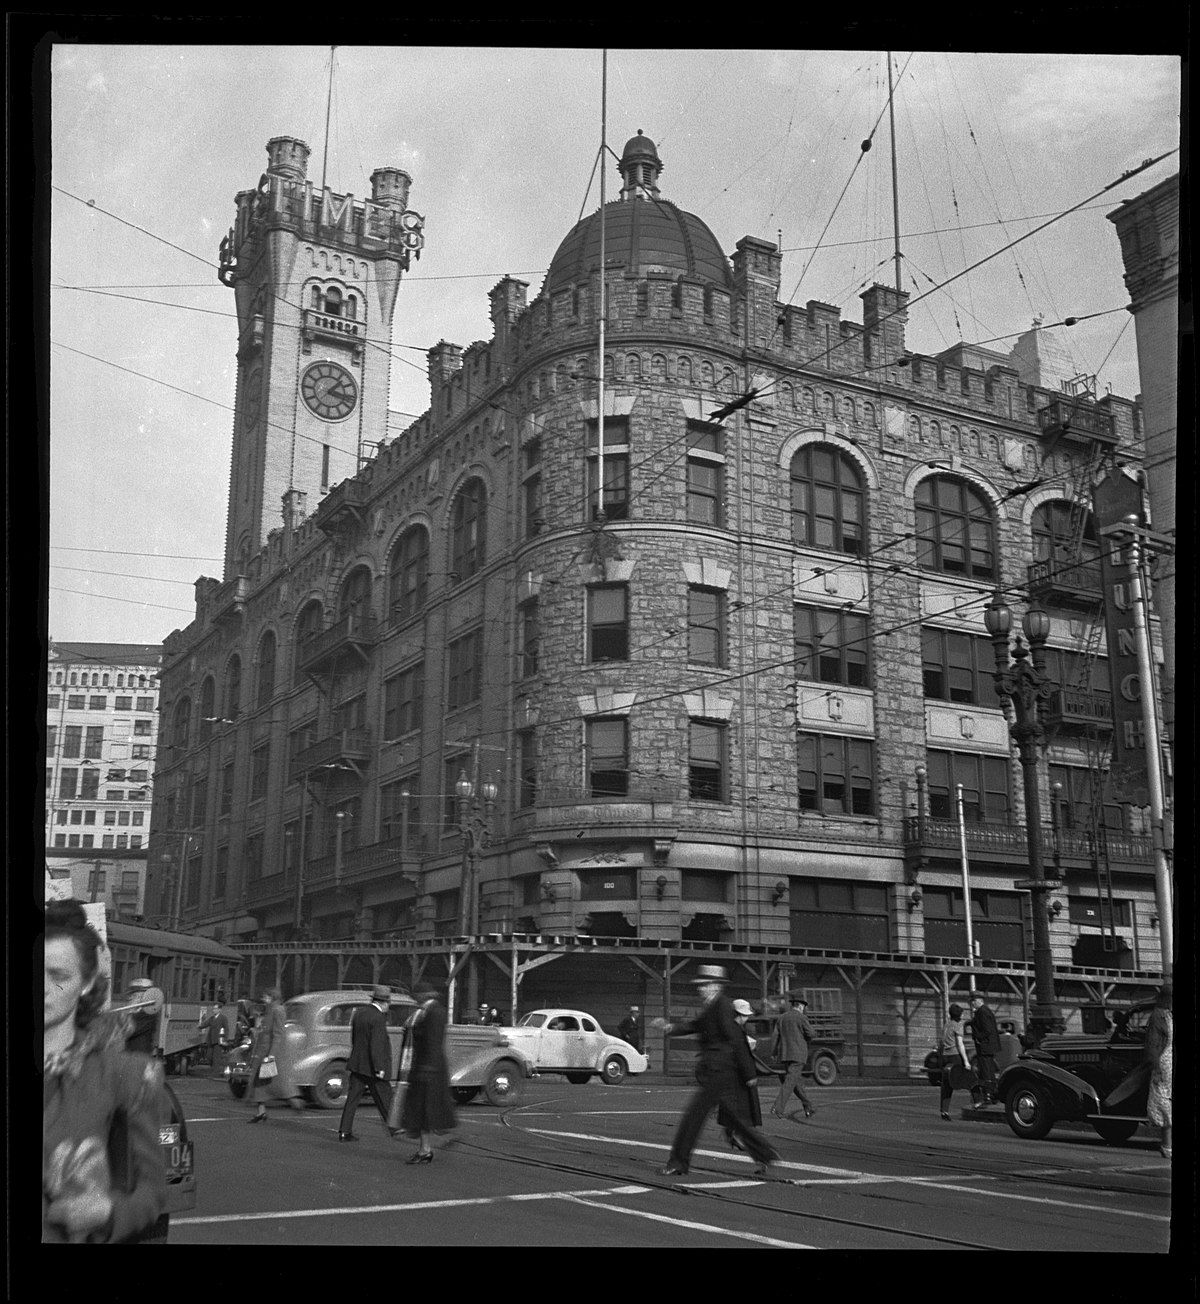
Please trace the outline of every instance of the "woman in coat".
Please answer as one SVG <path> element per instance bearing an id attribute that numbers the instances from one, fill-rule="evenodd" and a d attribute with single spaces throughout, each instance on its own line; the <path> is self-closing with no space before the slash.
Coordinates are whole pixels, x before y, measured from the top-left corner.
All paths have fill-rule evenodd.
<path id="1" fill-rule="evenodd" d="M 1149 1121 L 1161 1129 L 1161 1153 L 1169 1160 L 1172 1155 L 1173 1005 L 1171 986 L 1165 985 L 1159 991 L 1147 1030 L 1146 1053 L 1151 1066 L 1147 1111 Z"/>
<path id="2" fill-rule="evenodd" d="M 126 1022 L 103 1012 L 108 982 L 98 971 L 101 940 L 89 925 L 81 902 L 50 902 L 46 908 L 43 1091 L 43 1242 L 134 1243 L 150 1234 L 166 1205 L 166 1174 L 159 1139 L 159 1121 L 167 1116 L 160 1066 L 147 1056 L 123 1051 Z"/>
<path id="3" fill-rule="evenodd" d="M 432 1133 L 445 1133 L 457 1125 L 450 1089 L 445 1043 L 447 1019 L 446 1012 L 433 988 L 419 989 L 415 998 L 421 1003 L 410 1019 L 406 1034 L 411 1041 L 412 1060 L 401 1119 L 401 1128 L 407 1135 L 419 1137 L 419 1148 L 406 1162 L 410 1164 L 427 1164 L 432 1162 Z"/>
<path id="4" fill-rule="evenodd" d="M 294 1089 L 285 1061 L 286 1037 L 284 1012 L 280 1000 L 280 992 L 276 989 L 267 989 L 262 996 L 262 1012 L 258 1019 L 248 1072 L 252 1086 L 252 1099 L 257 1111 L 248 1122 L 258 1123 L 267 1119 L 265 1101 L 260 1092 L 265 1088 L 269 1094 L 284 1097 L 293 1110 L 301 1110 L 303 1106 Z M 275 1056 L 277 1077 L 261 1081 L 259 1077 L 263 1061 L 268 1056 Z"/>
<path id="5" fill-rule="evenodd" d="M 954 1089 L 966 1087 L 971 1090 L 973 1100 L 978 1104 L 979 1096 L 978 1080 L 968 1058 L 964 1037 L 963 1008 L 956 1004 L 951 1004 L 948 1011 L 948 1019 L 944 1028 L 940 1045 L 942 1070 L 940 1090 L 940 1107 L 942 1119 L 950 1121 L 949 1103 Z"/>
<path id="6" fill-rule="evenodd" d="M 738 1101 L 740 1107 L 737 1111 L 744 1121 L 760 1129 L 763 1122 L 757 1085 L 750 1086 L 743 1083 Z M 738 999 L 732 1002 L 736 1022 L 746 1036 L 747 1045 L 758 1067 L 760 1063 L 754 1055 L 757 1041 L 745 1032 L 746 1022 L 754 1014 L 754 1010 L 746 1000 Z M 733 1129 L 732 1112 L 723 1102 L 717 1110 L 717 1124 L 724 1130 L 727 1142 L 735 1150 L 745 1150 Z M 769 1074 L 767 1067 L 761 1065 L 761 1071 Z"/>

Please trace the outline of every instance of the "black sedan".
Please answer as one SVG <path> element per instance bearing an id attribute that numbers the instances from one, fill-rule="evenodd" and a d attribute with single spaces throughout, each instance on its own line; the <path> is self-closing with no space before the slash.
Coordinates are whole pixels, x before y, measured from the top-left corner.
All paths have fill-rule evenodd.
<path id="1" fill-rule="evenodd" d="M 1025 1052 L 999 1075 L 997 1095 L 1004 1103 L 1007 1123 L 1018 1138 L 1043 1139 L 1058 1121 L 1087 1121 L 1106 1142 L 1129 1140 L 1146 1117 L 1150 1069 L 1145 1060 L 1145 1036 L 1153 1004 L 1137 1005 L 1117 1016 L 1115 1025 L 1108 1034 L 1052 1034 L 1043 1038 L 1040 1047 Z"/>

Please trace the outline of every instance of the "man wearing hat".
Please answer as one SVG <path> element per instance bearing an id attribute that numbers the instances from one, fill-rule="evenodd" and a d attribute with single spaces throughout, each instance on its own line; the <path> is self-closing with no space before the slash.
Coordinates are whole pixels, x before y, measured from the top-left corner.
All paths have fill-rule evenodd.
<path id="1" fill-rule="evenodd" d="M 628 1013 L 618 1026 L 618 1036 L 640 1052 L 642 1051 L 642 1026 L 639 1007 L 635 1005 L 631 1005 Z"/>
<path id="2" fill-rule="evenodd" d="M 373 988 L 371 1002 L 356 1007 L 351 1020 L 351 1052 L 347 1064 L 350 1080 L 339 1126 L 339 1140 L 343 1142 L 358 1140 L 352 1131 L 354 1116 L 363 1093 L 368 1092 L 386 1125 L 392 1101 L 391 1074 L 391 1051 L 385 1014 L 391 999 L 391 988 L 378 984 Z"/>
<path id="3" fill-rule="evenodd" d="M 808 1057 L 808 1044 L 814 1036 L 814 1030 L 806 1015 L 807 999 L 798 989 L 789 993 L 789 1009 L 779 1017 L 774 1037 L 772 1058 L 784 1064 L 786 1072 L 771 1111 L 775 1117 L 787 1118 L 786 1108 L 793 1093 L 801 1100 L 806 1118 L 817 1112 L 803 1088 L 803 1073 Z"/>
<path id="4" fill-rule="evenodd" d="M 668 1162 L 659 1172 L 666 1177 L 687 1174 L 691 1156 L 706 1119 L 716 1107 L 725 1106 L 731 1132 L 755 1160 L 755 1175 L 764 1176 L 770 1163 L 779 1157 L 762 1135 L 749 1123 L 743 1111 L 743 1092 L 756 1086 L 756 1068 L 743 1030 L 736 1020 L 733 1005 L 725 994 L 728 977 L 723 966 L 701 965 L 694 981 L 704 1005 L 699 1017 L 680 1024 L 654 1020 L 666 1035 L 700 1035 L 701 1053 L 697 1074 L 698 1086 L 678 1125 Z"/>
<path id="5" fill-rule="evenodd" d="M 165 1003 L 165 997 L 162 991 L 156 987 L 149 977 L 136 977 L 130 982 L 128 992 L 120 1008 L 129 1010 L 129 1032 L 127 1036 L 125 1049 L 154 1056 L 159 1044 L 158 1029 L 160 1014 Z"/>
<path id="6" fill-rule="evenodd" d="M 977 1055 L 976 1067 L 980 1077 L 985 1103 L 991 1103 L 996 1101 L 997 1071 L 996 1058 L 1001 1048 L 998 1025 L 994 1011 L 988 1006 L 982 992 L 971 992 L 970 1000 L 973 1013 L 970 1022 Z"/>

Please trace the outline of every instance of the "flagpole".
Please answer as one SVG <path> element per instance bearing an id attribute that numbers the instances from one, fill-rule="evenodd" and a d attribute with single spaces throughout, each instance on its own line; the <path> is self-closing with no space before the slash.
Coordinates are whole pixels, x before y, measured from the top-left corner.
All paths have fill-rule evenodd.
<path id="1" fill-rule="evenodd" d="M 973 921 L 970 888 L 963 794 L 964 788 L 961 783 L 956 786 L 956 799 L 960 846 L 960 855 L 969 967 L 975 964 L 975 952 L 973 934 Z M 975 983 L 973 974 L 968 972 L 969 989 L 974 991 Z"/>

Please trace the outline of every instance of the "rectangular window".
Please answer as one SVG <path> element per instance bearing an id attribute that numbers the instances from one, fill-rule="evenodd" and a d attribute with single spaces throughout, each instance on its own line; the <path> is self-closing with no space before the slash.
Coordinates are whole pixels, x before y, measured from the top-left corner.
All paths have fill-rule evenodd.
<path id="1" fill-rule="evenodd" d="M 797 605 L 794 609 L 794 642 L 796 674 L 799 679 L 857 687 L 869 687 L 869 638 L 867 617 L 854 613 Z"/>
<path id="2" fill-rule="evenodd" d="M 131 812 L 132 822 L 133 826 L 142 826 L 144 823 L 145 812 L 141 810 L 135 810 Z"/>
<path id="3" fill-rule="evenodd" d="M 94 825 L 96 822 L 96 810 L 86 810 L 84 813 L 84 817 L 83 821 L 85 825 Z"/>
<path id="4" fill-rule="evenodd" d="M 415 775 L 383 785 L 380 789 L 380 838 L 385 841 L 403 838 L 406 834 L 411 844 L 418 827 L 419 799 L 416 792 L 418 775 Z"/>
<path id="5" fill-rule="evenodd" d="M 149 759 L 151 755 L 151 747 L 147 744 L 131 744 L 131 759 Z"/>
<path id="6" fill-rule="evenodd" d="M 924 691 L 926 697 L 953 702 L 992 705 L 998 704 L 990 667 L 993 657 L 990 640 L 951 631 L 922 627 L 922 652 Z"/>
<path id="7" fill-rule="evenodd" d="M 1092 831 L 1094 803 L 1098 802 L 1096 828 L 1119 833 L 1128 832 L 1124 807 L 1114 803 L 1103 803 L 1103 797 L 1108 792 L 1104 772 L 1097 772 L 1095 785 L 1092 772 L 1087 767 L 1050 764 L 1048 770 L 1051 800 L 1051 823 L 1064 830 Z"/>
<path id="8" fill-rule="evenodd" d="M 694 523 L 723 526 L 724 464 L 721 441 L 722 433 L 719 428 L 693 426 L 688 429 L 687 490 L 687 518 Z"/>
<path id="9" fill-rule="evenodd" d="M 519 609 L 520 629 L 520 677 L 529 677 L 537 674 L 540 639 L 539 610 L 538 600 L 534 598 L 523 603 Z"/>
<path id="10" fill-rule="evenodd" d="M 825 814 L 874 815 L 874 768 L 873 743 L 869 740 L 833 735 L 799 733 L 797 737 L 799 806 L 801 810 L 812 810 Z"/>
<path id="11" fill-rule="evenodd" d="M 60 706 L 61 694 L 49 694 L 47 701 L 47 710 L 54 710 L 59 709 Z"/>
<path id="12" fill-rule="evenodd" d="M 628 660 L 629 650 L 628 606 L 628 586 L 624 584 L 590 586 L 587 591 L 588 658 L 591 662 Z"/>
<path id="13" fill-rule="evenodd" d="M 128 834 L 116 834 L 116 849 L 128 849 Z"/>
<path id="14" fill-rule="evenodd" d="M 688 586 L 688 661 L 693 664 L 700 664 L 721 667 L 725 665 L 724 609 L 725 595 L 722 591 L 694 586 Z"/>
<path id="15" fill-rule="evenodd" d="M 538 762 L 536 733 L 532 730 L 525 730 L 517 733 L 518 753 L 518 808 L 526 808 L 534 805 L 537 797 L 538 779 Z"/>
<path id="16" fill-rule="evenodd" d="M 964 818 L 968 822 L 1008 823 L 1009 818 L 1009 763 L 1008 758 L 929 750 L 927 756 L 930 815 L 935 818 L 957 820 L 957 785 L 962 783 Z"/>
<path id="17" fill-rule="evenodd" d="M 544 525 L 541 486 L 541 441 L 539 437 L 529 441 L 522 450 L 523 465 L 522 495 L 524 507 L 525 533 L 528 538 L 540 533 Z"/>
<path id="18" fill-rule="evenodd" d="M 694 800 L 722 802 L 728 799 L 726 779 L 726 758 L 727 726 L 721 722 L 694 720 L 689 722 L 689 797 Z"/>
<path id="19" fill-rule="evenodd" d="M 130 849 L 139 849 L 142 845 L 142 835 L 130 835 Z M 85 845 L 90 845 L 90 841 L 85 838 Z"/>
<path id="20" fill-rule="evenodd" d="M 395 739 L 422 728 L 423 718 L 424 685 L 423 662 L 419 662 L 384 682 L 384 729 L 385 741 Z"/>
<path id="21" fill-rule="evenodd" d="M 449 644 L 448 652 L 447 709 L 453 710 L 478 700 L 481 692 L 482 650 L 482 631 L 476 630 Z"/>
<path id="22" fill-rule="evenodd" d="M 153 697 L 147 696 L 143 697 L 139 696 L 136 702 L 136 709 L 140 712 L 151 712 L 155 710 Z"/>
<path id="23" fill-rule="evenodd" d="M 268 742 L 255 749 L 251 755 L 250 801 L 265 799 L 267 791 L 270 757 L 270 748 Z"/>
<path id="24" fill-rule="evenodd" d="M 84 848 L 92 848 L 94 845 L 94 836 L 89 834 L 83 834 L 81 840 L 81 846 Z M 135 839 L 134 844 L 135 846 L 140 844 L 140 839 Z"/>
<path id="25" fill-rule="evenodd" d="M 78 771 L 74 768 L 62 768 L 59 775 L 59 798 L 74 799 L 77 793 Z"/>
<path id="26" fill-rule="evenodd" d="M 212 894 L 214 900 L 220 900 L 224 898 L 227 884 L 229 852 L 228 845 L 218 846 L 216 852 L 214 870 L 213 890 Z"/>
<path id="27" fill-rule="evenodd" d="M 981 959 L 1024 962 L 1024 928 L 1018 894 L 973 887 L 971 892 L 972 910 L 972 935 Z M 925 918 L 925 949 L 927 954 L 962 957 L 967 956 L 965 913 L 961 888 L 929 887 L 923 890 L 923 907 Z"/>
<path id="28" fill-rule="evenodd" d="M 55 752 L 57 744 L 58 726 L 48 726 L 47 735 L 47 754 L 51 755 Z"/>
<path id="29" fill-rule="evenodd" d="M 69 822 L 73 825 L 81 825 L 83 822 L 83 811 L 80 809 L 72 809 L 69 813 Z"/>
<path id="30" fill-rule="evenodd" d="M 118 812 L 118 825 L 123 826 L 129 826 L 130 822 L 130 812 L 127 810 L 122 810 Z"/>
<path id="31" fill-rule="evenodd" d="M 366 726 L 366 695 L 361 693 L 339 703 L 332 713 L 331 722 L 334 732 L 362 729 Z"/>
<path id="32" fill-rule="evenodd" d="M 592 719 L 586 723 L 586 758 L 589 795 L 593 797 L 625 796 L 629 788 L 629 766 L 627 732 L 627 721 L 623 718 Z"/>
<path id="33" fill-rule="evenodd" d="M 64 740 L 62 754 L 65 757 L 77 758 L 81 756 L 83 735 L 83 726 L 68 725 L 64 731 Z"/>
<path id="34" fill-rule="evenodd" d="M 191 790 L 191 810 L 189 827 L 204 827 L 207 817 L 208 793 L 208 780 L 207 775 L 194 779 Z M 135 814 L 135 823 L 141 823 L 140 816 L 144 813 L 138 810 Z"/>
<path id="35" fill-rule="evenodd" d="M 288 747 L 289 763 L 288 778 L 289 782 L 295 782 L 299 777 L 299 756 L 316 740 L 316 720 L 311 720 L 290 731 L 288 738 Z"/>
<path id="36" fill-rule="evenodd" d="M 443 778 L 443 833 L 451 833 L 458 829 L 460 815 L 456 788 L 457 784 L 464 775 L 470 778 L 471 761 L 469 755 L 463 754 L 449 759 L 444 763 Z"/>
<path id="37" fill-rule="evenodd" d="M 145 737 L 152 735 L 152 721 L 145 719 L 138 719 L 133 722 L 133 735 Z"/>
<path id="38" fill-rule="evenodd" d="M 113 849 L 115 840 L 114 835 L 102 835 L 102 849 Z"/>
<path id="39" fill-rule="evenodd" d="M 433 931 L 436 938 L 457 936 L 460 927 L 459 908 L 459 890 L 454 890 L 432 894 L 434 916 Z"/>
<path id="40" fill-rule="evenodd" d="M 887 898 L 887 889 L 882 885 L 853 880 L 804 878 L 792 880 L 790 902 L 791 946 L 881 952 L 891 950 Z"/>
<path id="41" fill-rule="evenodd" d="M 103 695 L 89 695 L 88 710 L 107 710 L 107 696 Z"/>
<path id="42" fill-rule="evenodd" d="M 97 800 L 99 793 L 99 771 L 93 767 L 83 769 L 81 777 L 80 797 L 86 799 Z"/>
<path id="43" fill-rule="evenodd" d="M 86 735 L 84 747 L 84 758 L 100 759 L 102 755 L 103 735 L 104 731 L 103 726 L 88 727 L 86 730 Z"/>
<path id="44" fill-rule="evenodd" d="M 243 859 L 246 880 L 249 884 L 255 882 L 262 878 L 263 856 L 263 836 L 260 832 L 247 835 L 244 842 Z"/>
<path id="45" fill-rule="evenodd" d="M 70 710 L 81 710 L 85 709 L 85 696 L 81 694 L 68 694 L 67 707 Z"/>
<path id="46" fill-rule="evenodd" d="M 118 790 L 108 789 L 105 793 L 105 800 L 110 801 L 119 801 L 125 799 L 125 794 L 124 790 Z"/>
<path id="47" fill-rule="evenodd" d="M 733 880 L 731 875 L 718 871 L 694 870 L 684 870 L 681 875 L 681 896 L 684 901 L 718 902 L 726 903 L 732 900 L 730 891 Z"/>
<path id="48" fill-rule="evenodd" d="M 104 813 L 103 821 L 106 826 L 114 826 L 116 823 L 116 818 L 117 812 L 113 810 L 106 810 Z M 111 799 L 111 794 L 108 794 L 108 799 Z"/>
<path id="49" fill-rule="evenodd" d="M 234 792 L 234 763 L 230 762 L 222 767 L 219 812 L 219 816 L 228 816 L 232 813 Z"/>
<path id="50" fill-rule="evenodd" d="M 134 769 L 129 772 L 128 778 L 130 783 L 146 784 L 149 780 L 149 771 L 144 769 Z"/>
<path id="51" fill-rule="evenodd" d="M 598 519 L 602 505 L 604 516 L 608 520 L 628 519 L 630 505 L 629 484 L 629 418 L 606 417 L 604 424 L 604 479 L 602 504 L 599 495 L 599 465 L 597 437 L 598 421 L 588 421 L 588 485 L 589 519 Z"/>

